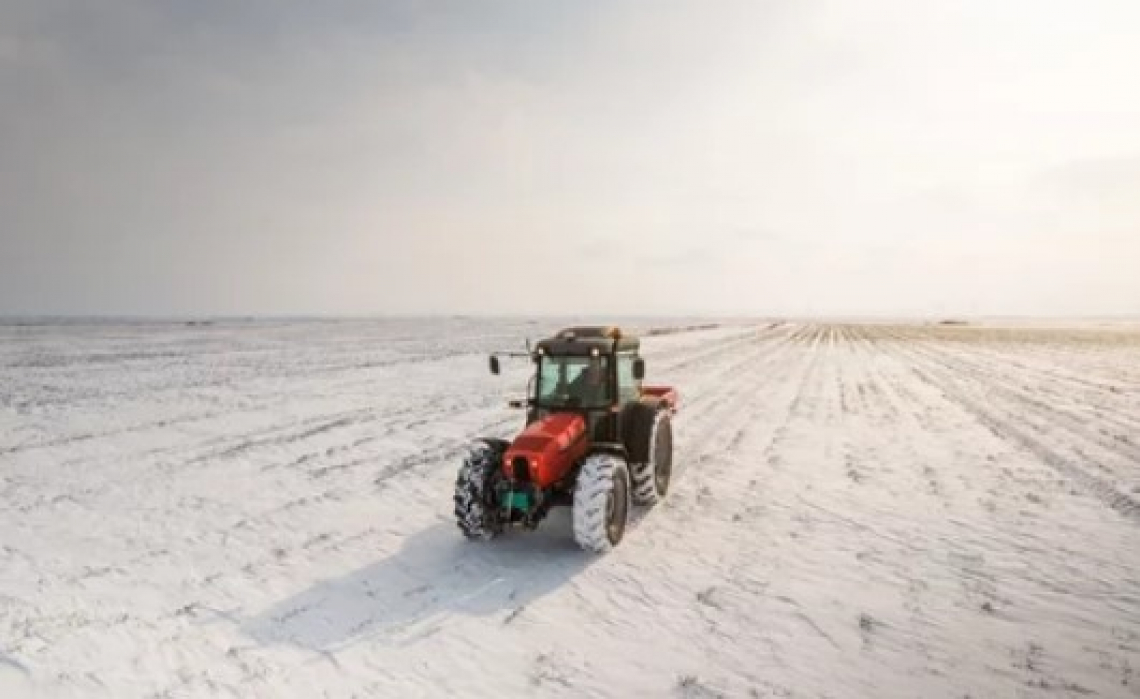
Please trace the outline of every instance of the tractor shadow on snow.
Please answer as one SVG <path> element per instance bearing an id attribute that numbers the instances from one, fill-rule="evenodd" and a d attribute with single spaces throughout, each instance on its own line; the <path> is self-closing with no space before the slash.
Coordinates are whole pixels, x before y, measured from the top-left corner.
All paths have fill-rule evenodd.
<path id="1" fill-rule="evenodd" d="M 406 644 L 439 632 L 455 617 L 500 617 L 499 624 L 513 624 L 529 604 L 561 588 L 601 557 L 579 550 L 571 535 L 568 508 L 557 508 L 535 532 L 513 531 L 491 542 L 467 542 L 451 521 L 438 522 L 408 537 L 395 554 L 342 577 L 319 582 L 311 588 L 278 603 L 242 624 L 242 632 L 263 645 L 292 645 L 319 653 L 332 653 L 360 642 Z M 634 510 L 626 534 L 633 535 L 643 514 Z"/>

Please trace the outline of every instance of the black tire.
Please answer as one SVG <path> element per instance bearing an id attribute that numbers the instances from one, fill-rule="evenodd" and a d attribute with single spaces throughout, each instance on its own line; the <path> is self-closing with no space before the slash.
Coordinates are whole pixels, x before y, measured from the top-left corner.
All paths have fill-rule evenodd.
<path id="1" fill-rule="evenodd" d="M 625 461 L 619 456 L 607 453 L 598 453 L 588 456 L 581 466 L 574 489 L 572 515 L 574 538 L 581 548 L 592 553 L 606 553 L 622 541 L 628 520 L 631 505 L 629 472 Z"/>
<path id="2" fill-rule="evenodd" d="M 649 457 L 651 435 L 655 418 L 658 408 L 656 404 L 648 402 L 634 402 L 625 406 L 621 414 L 622 438 L 631 466 L 631 471 L 635 470 L 637 464 L 645 463 Z"/>
<path id="3" fill-rule="evenodd" d="M 474 442 L 458 472 L 454 494 L 456 522 L 459 528 L 467 539 L 486 540 L 496 537 L 503 529 L 499 516 L 499 510 L 494 501 L 496 480 L 501 477 L 501 461 L 506 448 L 505 442 L 487 440 Z"/>
<path id="4" fill-rule="evenodd" d="M 671 479 L 672 465 L 673 439 L 670 414 L 665 410 L 657 410 L 646 441 L 647 447 L 646 460 L 633 465 L 631 469 L 633 484 L 633 502 L 638 505 L 649 506 L 657 504 L 667 493 Z"/>

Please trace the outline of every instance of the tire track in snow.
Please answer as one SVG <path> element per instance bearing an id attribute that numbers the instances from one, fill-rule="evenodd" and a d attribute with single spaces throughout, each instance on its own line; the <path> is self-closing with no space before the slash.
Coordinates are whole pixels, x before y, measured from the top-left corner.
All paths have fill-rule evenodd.
<path id="1" fill-rule="evenodd" d="M 699 447 L 695 455 L 687 458 L 692 466 L 676 483 L 666 500 L 651 512 L 653 527 L 629 541 L 629 546 L 657 551 L 648 571 L 631 571 L 631 575 L 665 581 L 674 578 L 678 560 L 697 567 L 719 582 L 707 589 L 691 589 L 682 583 L 674 591 L 692 600 L 686 613 L 698 616 L 702 627 L 685 631 L 698 650 L 696 657 L 718 658 L 724 639 L 725 617 L 739 615 L 754 604 L 756 594 L 762 595 L 764 586 L 753 581 L 737 560 L 725 560 L 699 545 L 703 532 L 731 525 L 734 536 L 748 537 L 747 522 L 734 516 L 754 494 L 765 465 L 762 460 L 740 458 L 744 445 L 773 430 L 772 417 L 786 415 L 802 390 L 805 372 L 812 363 L 818 330 L 811 327 L 797 328 L 778 343 L 760 349 L 759 356 L 747 358 L 744 371 L 728 371 L 731 382 L 708 387 L 712 398 L 703 405 L 686 405 L 686 411 L 698 425 L 685 431 Z M 789 602 L 780 602 L 798 615 L 803 628 L 813 628 L 812 617 Z M 643 594 L 624 604 L 654 607 L 654 599 Z M 605 585 L 620 588 L 626 579 L 621 576 L 608 577 Z M 685 624 L 686 615 L 670 623 Z M 759 632 L 754 641 L 768 643 Z M 753 682 L 763 684 L 761 677 Z"/>
<path id="2" fill-rule="evenodd" d="M 963 371 L 989 385 L 1000 384 L 1021 400 L 1035 403 L 1034 409 L 1053 412 L 1060 419 L 1075 423 L 1095 422 L 1103 435 L 1119 443 L 1120 448 L 1132 451 L 1132 456 L 1140 462 L 1140 446 L 1133 443 L 1128 436 L 1140 432 L 1140 418 L 1133 414 L 1140 403 L 1134 398 L 1140 391 L 1140 386 L 1127 383 L 1106 385 L 1073 378 L 1056 370 L 1038 368 L 1024 360 L 1013 359 L 993 352 L 993 348 L 981 338 L 971 349 L 971 353 L 937 351 L 928 338 L 920 340 L 919 346 L 946 361 L 953 361 L 955 371 Z M 1037 345 L 1022 347 L 1023 356 L 1033 356 L 1027 350 Z M 1034 394 L 1042 394 L 1040 399 L 1028 391 L 1032 385 Z M 1116 432 L 1109 431 L 1105 426 L 1116 427 Z M 1032 383 L 1019 383 L 1028 380 Z"/>
<path id="3" fill-rule="evenodd" d="M 878 387 L 877 392 L 890 407 L 889 412 L 892 421 L 910 428 L 901 430 L 905 433 L 937 435 L 939 431 L 937 423 L 943 423 L 946 418 L 940 406 L 921 396 L 907 383 L 908 373 L 905 368 L 894 365 L 888 367 L 887 362 L 892 355 L 879 347 L 876 366 L 872 371 L 872 380 Z M 931 464 L 931 459 L 913 442 L 905 442 L 900 445 L 906 450 L 908 457 L 904 462 L 909 465 L 915 491 L 928 493 L 940 509 L 951 511 L 956 507 L 955 495 L 949 491 L 947 477 Z"/>
<path id="4" fill-rule="evenodd" d="M 1011 403 L 1009 412 L 1043 420 L 1053 427 L 1064 430 L 1074 437 L 1081 439 L 1125 460 L 1124 471 L 1131 470 L 1128 464 L 1140 463 L 1140 449 L 1129 440 L 1124 440 L 1100 427 L 1100 421 L 1090 421 L 1088 417 L 1065 407 L 1067 397 L 1048 383 L 1028 384 L 1013 377 L 1021 374 L 1011 374 L 1007 365 L 987 363 L 959 353 L 940 352 L 926 344 L 911 350 L 920 353 L 956 378 L 967 379 L 985 393 L 987 399 L 997 398 Z M 1117 423 L 1131 431 L 1132 424 Z M 1094 404 L 1098 400 L 1085 398 L 1085 403 Z M 1042 391 L 1048 400 L 1035 396 Z"/>
<path id="5" fill-rule="evenodd" d="M 685 426 L 697 426 L 693 433 L 694 441 L 706 445 L 692 456 L 687 457 L 684 462 L 699 465 L 717 452 L 732 452 L 739 444 L 743 431 L 750 422 L 751 416 L 747 409 L 770 378 L 763 370 L 775 365 L 798 342 L 796 333 L 765 339 L 752 347 L 753 353 L 745 356 L 715 373 L 710 380 L 700 382 L 695 390 L 699 396 L 683 407 Z M 730 427 L 725 427 L 726 423 L 732 423 Z"/>
<path id="6" fill-rule="evenodd" d="M 983 443 L 972 446 L 980 453 L 955 452 L 950 455 L 956 467 L 951 472 L 956 478 L 953 489 L 942 465 L 946 460 L 946 447 L 957 442 L 953 433 L 971 428 L 970 415 L 956 416 L 941 393 L 914 383 L 909 363 L 898 359 L 879 331 L 862 329 L 860 333 L 871 346 L 875 360 L 869 370 L 889 403 L 888 410 L 879 414 L 884 422 L 877 428 L 894 430 L 912 438 L 893 441 L 891 454 L 885 459 L 908 465 L 909 486 L 896 478 L 890 496 L 900 511 L 907 506 L 930 512 L 940 511 L 957 523 L 970 521 L 970 530 L 959 534 L 953 543 L 907 532 L 903 523 L 879 516 L 868 521 L 883 521 L 895 531 L 895 540 L 901 544 L 910 538 L 911 556 L 920 557 L 926 551 L 947 548 L 946 566 L 956 583 L 949 597 L 963 610 L 976 614 L 1008 605 L 999 584 L 1000 577 L 985 564 L 985 557 L 977 552 L 986 550 L 987 546 L 975 540 L 976 532 L 998 526 L 978 498 L 979 483 L 973 482 L 974 473 L 958 466 L 971 463 L 987 463 Z M 900 567 L 890 572 L 905 583 L 899 587 L 908 624 L 913 628 L 935 630 L 937 626 L 936 616 L 931 610 L 939 605 L 939 591 L 918 571 Z M 872 544 L 865 555 L 867 565 L 875 569 L 884 569 L 884 563 Z M 934 657 L 937 651 L 917 640 L 925 656 Z"/>
<path id="7" fill-rule="evenodd" d="M 998 389 L 1006 383 L 994 373 L 980 378 L 967 371 L 956 370 L 952 360 L 940 354 L 911 347 L 909 351 L 917 360 L 912 369 L 916 376 L 935 387 L 974 415 L 983 424 L 1000 437 L 1014 441 L 1113 509 L 1135 522 L 1140 522 L 1140 500 L 1082 466 L 1089 452 L 1100 452 L 1100 458 L 1105 458 L 1106 447 L 1095 438 L 1057 418 L 1057 414 L 1036 401 L 1019 401 L 1017 393 L 1006 388 Z M 1057 434 L 1062 434 L 1074 445 L 1066 449 L 1057 449 Z M 1009 404 L 1011 392 L 1014 397 L 1014 405 Z"/>
<path id="8" fill-rule="evenodd" d="M 841 485 L 849 481 L 839 468 L 852 444 L 837 433 L 849 417 L 843 406 L 843 394 L 835 382 L 839 364 L 849 359 L 843 330 L 815 327 L 804 335 L 798 370 L 786 372 L 793 380 L 772 392 L 781 396 L 767 416 L 784 415 L 783 419 L 753 430 L 744 449 L 766 455 L 757 472 L 765 477 L 760 489 L 751 493 L 753 497 L 738 499 L 738 515 L 733 518 L 738 527 L 762 527 L 763 535 L 749 535 L 743 529 L 738 543 L 748 550 L 727 574 L 728 588 L 742 590 L 749 601 L 735 611 L 752 617 L 758 607 L 765 615 L 752 622 L 772 629 L 761 641 L 772 650 L 768 662 L 785 663 L 791 644 L 813 643 L 802 634 L 818 637 L 823 649 L 844 654 L 849 647 L 842 628 L 835 628 L 835 620 L 821 617 L 817 599 L 801 594 L 794 580 L 827 578 L 833 564 L 831 546 L 824 542 L 824 531 L 840 522 L 847 535 L 864 531 L 875 534 L 869 541 L 888 540 L 905 547 L 904 539 L 871 518 L 866 521 L 849 520 L 845 512 L 860 512 L 860 488 Z M 804 561 L 802 552 L 820 547 L 822 560 Z M 710 567 L 717 564 L 716 560 L 703 562 Z"/>

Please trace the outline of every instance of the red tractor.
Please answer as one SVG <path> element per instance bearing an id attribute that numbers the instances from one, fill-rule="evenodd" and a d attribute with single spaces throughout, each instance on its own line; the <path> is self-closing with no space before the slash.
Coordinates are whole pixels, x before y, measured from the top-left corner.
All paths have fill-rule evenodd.
<path id="1" fill-rule="evenodd" d="M 525 401 L 512 401 L 511 406 L 528 410 L 525 429 L 512 441 L 488 438 L 476 440 L 459 470 L 455 488 L 455 512 L 459 529 L 470 539 L 491 539 L 514 525 L 534 530 L 554 505 L 571 505 L 574 538 L 583 549 L 601 554 L 621 541 L 632 505 L 654 505 L 667 493 L 672 465 L 671 417 L 677 410 L 677 395 L 674 388 L 643 386 L 645 363 L 639 355 L 640 340 L 614 327 L 578 327 L 562 330 L 553 337 L 541 341 L 525 354 L 536 366 Z M 491 372 L 500 373 L 499 353 L 490 357 Z"/>

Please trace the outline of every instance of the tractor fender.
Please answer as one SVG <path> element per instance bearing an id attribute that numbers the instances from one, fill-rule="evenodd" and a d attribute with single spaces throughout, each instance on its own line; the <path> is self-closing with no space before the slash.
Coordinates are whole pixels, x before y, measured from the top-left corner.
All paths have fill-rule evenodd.
<path id="1" fill-rule="evenodd" d="M 510 442 L 499 438 L 480 437 L 472 440 L 472 445 L 484 444 L 491 449 L 498 452 L 500 454 L 504 453 L 510 446 Z"/>
<path id="2" fill-rule="evenodd" d="M 614 442 L 593 442 L 589 450 L 586 455 L 587 457 L 592 454 L 603 453 L 621 457 L 623 460 L 628 461 L 629 457 L 628 451 L 623 444 Z"/>
<path id="3" fill-rule="evenodd" d="M 678 392 L 675 388 L 667 386 L 644 386 L 642 390 L 642 399 L 656 401 L 658 405 L 666 409 L 674 414 L 678 411 L 679 396 Z"/>
<path id="4" fill-rule="evenodd" d="M 655 411 L 664 407 L 668 407 L 664 399 L 657 396 L 651 396 L 645 395 L 638 400 L 639 404 L 648 406 L 654 409 Z"/>
<path id="5" fill-rule="evenodd" d="M 593 455 L 598 454 L 607 454 L 618 457 L 627 465 L 629 462 L 629 454 L 623 444 L 615 442 L 592 442 L 589 448 L 576 463 L 574 467 L 568 474 L 566 479 L 562 483 L 567 484 L 572 488 L 574 483 L 577 479 L 583 464 Z"/>

